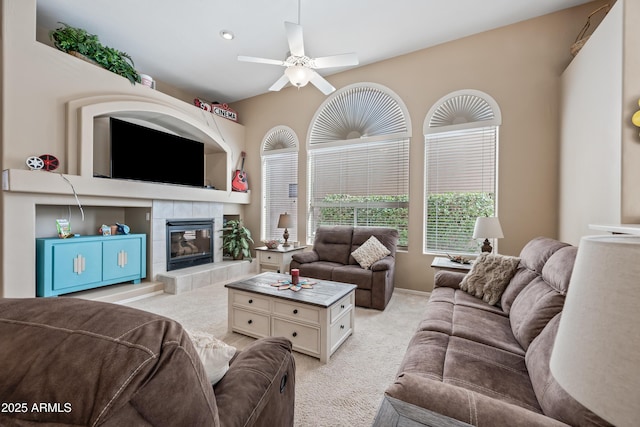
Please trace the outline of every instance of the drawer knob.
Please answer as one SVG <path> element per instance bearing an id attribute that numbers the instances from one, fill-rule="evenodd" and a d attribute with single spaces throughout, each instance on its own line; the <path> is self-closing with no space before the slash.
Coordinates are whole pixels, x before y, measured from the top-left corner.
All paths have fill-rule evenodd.
<path id="1" fill-rule="evenodd" d="M 345 306 L 343 303 L 340 308 L 343 309 L 345 308 Z"/>
<path id="2" fill-rule="evenodd" d="M 253 322 L 250 318 L 248 321 L 248 324 L 252 324 Z"/>
<path id="3" fill-rule="evenodd" d="M 298 314 L 298 309 L 294 309 L 293 312 L 293 314 Z"/>
<path id="4" fill-rule="evenodd" d="M 293 332 L 292 336 L 295 337 L 297 336 L 297 332 Z"/>
<path id="5" fill-rule="evenodd" d="M 346 326 L 342 325 L 341 324 L 340 329 L 344 329 L 344 327 Z"/>
<path id="6" fill-rule="evenodd" d="M 252 298 L 251 300 L 250 298 L 248 301 L 249 304 L 252 304 L 253 302 Z"/>

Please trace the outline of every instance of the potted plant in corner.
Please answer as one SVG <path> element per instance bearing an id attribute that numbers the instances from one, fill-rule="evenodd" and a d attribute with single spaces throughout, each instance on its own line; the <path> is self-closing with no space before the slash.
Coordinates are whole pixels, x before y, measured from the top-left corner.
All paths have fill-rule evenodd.
<path id="1" fill-rule="evenodd" d="M 102 45 L 97 36 L 89 33 L 85 30 L 62 23 L 62 27 L 57 28 L 49 33 L 50 38 L 57 49 L 73 55 L 99 66 L 126 78 L 133 84 L 140 81 L 140 77 L 134 66 L 132 58 L 126 53 L 113 48 Z"/>
<path id="2" fill-rule="evenodd" d="M 241 221 L 237 220 L 228 220 L 223 230 L 223 248 L 224 252 L 232 256 L 234 260 L 241 260 L 247 258 L 251 263 L 252 259 L 249 244 L 254 242 L 251 236 L 250 230 L 243 226 Z"/>

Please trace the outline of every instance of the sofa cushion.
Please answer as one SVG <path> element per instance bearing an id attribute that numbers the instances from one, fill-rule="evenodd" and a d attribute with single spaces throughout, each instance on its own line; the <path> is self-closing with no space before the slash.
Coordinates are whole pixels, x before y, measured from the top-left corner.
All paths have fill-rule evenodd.
<path id="1" fill-rule="evenodd" d="M 520 259 L 516 257 L 507 256 L 496 254 L 483 253 L 476 258 L 469 273 L 465 275 L 460 284 L 460 288 L 464 291 L 481 299 L 491 305 L 495 305 L 499 300 L 504 290 L 513 276 L 519 264 Z"/>
<path id="2" fill-rule="evenodd" d="M 532 385 L 543 412 L 547 415 L 574 426 L 606 426 L 610 425 L 576 401 L 560 386 L 552 375 L 549 367 L 550 359 L 561 316 L 561 312 L 551 319 L 541 333 L 533 341 L 527 351 L 525 360 L 527 368 L 531 377 Z"/>
<path id="3" fill-rule="evenodd" d="M 500 305 L 506 313 L 509 313 L 514 300 L 524 288 L 542 273 L 542 269 L 549 258 L 558 250 L 569 245 L 551 238 L 543 237 L 537 237 L 528 242 L 523 248 L 519 256 L 520 260 L 520 265 L 514 276 L 501 297 Z"/>
<path id="4" fill-rule="evenodd" d="M 343 264 L 334 262 L 324 261 L 311 262 L 313 263 L 302 264 L 297 267 L 300 273 L 300 276 L 309 277 L 321 280 L 335 280 L 332 277 L 333 271 L 335 268 L 342 267 Z"/>
<path id="5" fill-rule="evenodd" d="M 354 284 L 360 289 L 371 289 L 372 285 L 372 270 L 365 270 L 356 265 L 345 265 L 343 266 L 338 266 L 332 270 L 332 281 Z"/>
<path id="6" fill-rule="evenodd" d="M 352 241 L 353 227 L 349 226 L 319 226 L 316 232 L 313 249 L 318 254 L 319 260 L 332 262 L 342 264 L 348 264 L 352 247 Z"/>
<path id="7" fill-rule="evenodd" d="M 375 236 L 370 236 L 368 240 L 351 253 L 351 255 L 363 269 L 369 269 L 371 265 L 385 257 L 391 253 Z"/>
<path id="8" fill-rule="evenodd" d="M 201 331 L 188 331 L 189 336 L 205 369 L 208 378 L 212 385 L 217 383 L 229 369 L 229 362 L 236 353 L 236 348 L 227 344 L 208 333 Z"/>
<path id="9" fill-rule="evenodd" d="M 427 309 L 417 329 L 419 331 L 433 330 L 453 336 L 470 340 L 524 356 L 524 351 L 513 335 L 508 317 L 499 311 L 483 310 L 460 304 L 452 304 L 448 302 L 430 298 Z M 484 304 L 488 307 L 492 307 L 487 304 L 475 299 L 479 303 Z M 461 291 L 457 290 L 458 295 L 466 295 Z"/>
<path id="10" fill-rule="evenodd" d="M 399 375 L 413 374 L 426 378 L 455 386 L 526 408 L 535 412 L 541 411 L 532 388 L 525 364 L 524 354 L 515 354 L 492 346 L 430 330 L 417 331 L 412 338 L 399 370 Z"/>
<path id="11" fill-rule="evenodd" d="M 549 258 L 542 269 L 542 273 L 520 292 L 514 301 L 510 313 L 510 317 L 512 329 L 515 336 L 525 350 L 551 319 L 562 310 L 578 247 L 567 246 L 559 249 Z"/>

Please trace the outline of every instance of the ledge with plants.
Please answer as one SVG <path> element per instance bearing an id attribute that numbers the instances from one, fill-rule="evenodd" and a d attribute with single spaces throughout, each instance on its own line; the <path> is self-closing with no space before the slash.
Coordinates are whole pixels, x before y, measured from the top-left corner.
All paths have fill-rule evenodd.
<path id="1" fill-rule="evenodd" d="M 135 68 L 132 58 L 126 53 L 104 45 L 99 41 L 98 36 L 88 33 L 86 30 L 61 23 L 62 26 L 50 32 L 49 36 L 56 48 L 62 51 L 87 60 L 108 70 L 128 79 L 133 84 L 140 81 L 140 77 Z"/>

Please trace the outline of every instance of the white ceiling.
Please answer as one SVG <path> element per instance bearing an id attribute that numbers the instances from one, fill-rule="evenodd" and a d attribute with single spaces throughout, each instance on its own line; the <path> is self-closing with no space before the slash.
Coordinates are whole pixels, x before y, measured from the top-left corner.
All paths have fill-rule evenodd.
<path id="1" fill-rule="evenodd" d="M 71 0 L 37 0 L 37 25 L 49 29 L 57 28 L 59 22 L 82 28 L 98 36 L 102 43 L 131 55 L 139 72 L 150 74 L 156 79 L 192 93 L 206 100 L 229 103 L 264 93 L 282 74 L 284 69 L 278 66 L 237 61 L 237 56 L 242 55 L 285 60 L 288 50 L 284 21 L 299 23 L 303 26 L 305 51 L 310 58 L 353 52 L 357 53 L 361 66 L 502 26 L 589 2 L 588 0 L 301 0 L 298 22 L 298 0 Z M 228 42 L 219 36 L 220 30 L 231 30 L 236 38 Z M 324 69 L 319 72 L 325 76 L 345 69 Z"/>

